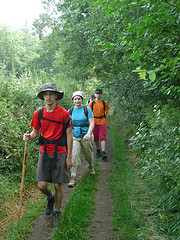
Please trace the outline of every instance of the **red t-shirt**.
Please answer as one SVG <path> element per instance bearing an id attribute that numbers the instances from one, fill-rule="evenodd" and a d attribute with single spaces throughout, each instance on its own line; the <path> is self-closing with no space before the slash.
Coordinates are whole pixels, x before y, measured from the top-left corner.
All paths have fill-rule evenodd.
<path id="1" fill-rule="evenodd" d="M 62 136 L 63 126 L 62 124 L 58 123 L 51 122 L 43 119 L 41 119 L 41 135 L 48 140 L 57 140 Z M 43 112 L 42 117 L 52 120 L 62 122 L 66 122 L 69 116 L 69 115 L 68 111 L 64 108 L 60 106 L 56 105 L 56 107 L 54 111 L 52 112 L 48 112 L 47 113 L 45 105 L 43 108 Z M 39 110 L 36 110 L 33 115 L 33 117 L 30 126 L 34 128 L 35 130 L 39 130 L 40 128 L 38 113 Z M 47 144 L 46 148 L 47 150 L 47 154 L 54 154 L 55 146 L 55 144 Z M 58 149 L 57 153 L 61 153 L 66 152 L 66 147 L 64 146 L 58 146 Z M 44 145 L 41 145 L 40 147 L 40 151 L 43 152 L 44 152 Z M 71 121 L 69 124 L 68 129 L 71 125 L 72 127 L 73 122 Z"/>

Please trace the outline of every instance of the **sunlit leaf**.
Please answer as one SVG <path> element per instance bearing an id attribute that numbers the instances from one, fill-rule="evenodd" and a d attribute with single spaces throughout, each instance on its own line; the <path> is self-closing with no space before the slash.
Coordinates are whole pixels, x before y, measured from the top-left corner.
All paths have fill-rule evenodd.
<path id="1" fill-rule="evenodd" d="M 151 81 L 154 81 L 156 79 L 156 75 L 155 71 L 151 71 L 153 72 L 149 73 L 149 77 Z"/>
<path id="2" fill-rule="evenodd" d="M 145 80 L 146 72 L 146 70 L 141 70 L 140 73 L 140 78 Z"/>

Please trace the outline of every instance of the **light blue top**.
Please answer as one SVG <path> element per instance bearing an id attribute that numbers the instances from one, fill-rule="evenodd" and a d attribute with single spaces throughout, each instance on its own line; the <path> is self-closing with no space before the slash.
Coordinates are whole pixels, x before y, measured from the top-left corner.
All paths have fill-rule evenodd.
<path id="1" fill-rule="evenodd" d="M 79 108 L 73 107 L 72 115 L 72 119 L 74 124 L 72 125 L 73 131 L 72 130 L 73 137 L 78 138 L 83 138 L 84 136 L 88 131 L 89 127 L 82 127 L 82 125 L 86 125 L 89 124 L 89 120 L 88 122 L 87 118 L 85 114 L 84 107 L 82 104 L 81 108 Z M 87 106 L 88 118 L 89 119 L 94 117 L 91 108 Z M 70 110 L 71 109 L 67 110 L 70 111 Z M 75 125 L 77 126 L 74 126 Z"/>

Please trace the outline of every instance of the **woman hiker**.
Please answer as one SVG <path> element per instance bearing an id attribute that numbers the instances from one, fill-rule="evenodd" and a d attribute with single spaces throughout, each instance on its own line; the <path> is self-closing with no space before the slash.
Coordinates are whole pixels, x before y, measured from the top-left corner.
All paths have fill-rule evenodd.
<path id="1" fill-rule="evenodd" d="M 69 184 L 68 183 L 68 187 L 74 187 L 76 184 L 77 167 L 81 164 L 81 152 L 83 152 L 85 159 L 88 163 L 88 167 L 90 174 L 95 174 L 94 168 L 93 165 L 93 150 L 94 138 L 92 133 L 94 126 L 94 119 L 92 111 L 88 106 L 82 105 L 83 97 L 82 93 L 79 91 L 77 91 L 73 93 L 72 98 L 73 101 L 75 106 L 70 109 L 69 112 L 71 116 L 72 114 L 73 128 L 73 150 L 72 154 L 73 166 L 71 170 L 71 180 Z"/>
<path id="2" fill-rule="evenodd" d="M 25 133 L 22 140 L 27 141 L 35 139 L 39 134 L 41 128 L 40 147 L 37 174 L 38 187 L 47 197 L 48 202 L 45 211 L 45 215 L 51 215 L 53 212 L 53 225 L 56 226 L 59 221 L 61 212 L 61 207 L 63 196 L 63 183 L 69 183 L 69 178 L 68 169 L 71 169 L 72 165 L 72 146 L 73 142 L 72 133 L 72 122 L 70 117 L 68 111 L 64 108 L 60 106 L 56 105 L 56 101 L 63 98 L 63 91 L 57 91 L 56 85 L 50 82 L 42 85 L 42 90 L 37 95 L 38 98 L 45 101 L 45 105 L 42 109 L 42 111 L 38 110 L 34 112 L 30 126 L 34 128 L 31 133 Z M 53 183 L 55 188 L 55 196 L 52 192 L 47 183 Z M 55 208 L 53 207 L 55 202 Z"/>

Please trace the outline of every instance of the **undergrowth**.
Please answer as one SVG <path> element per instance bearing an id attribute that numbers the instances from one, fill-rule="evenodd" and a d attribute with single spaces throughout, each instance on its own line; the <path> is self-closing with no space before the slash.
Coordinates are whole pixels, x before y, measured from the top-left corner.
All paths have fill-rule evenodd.
<path id="1" fill-rule="evenodd" d="M 180 128 L 179 124 L 180 114 L 179 107 L 175 105 L 171 100 L 161 108 L 158 104 L 151 109 L 146 109 L 146 117 L 139 127 L 137 132 L 131 139 L 131 144 L 138 154 L 138 163 L 142 179 L 146 182 L 150 189 L 152 202 L 151 212 L 155 217 L 158 227 L 162 233 L 168 236 L 168 239 L 177 239 L 180 235 L 180 162 L 179 153 L 180 149 L 179 134 Z"/>
<path id="2" fill-rule="evenodd" d="M 27 207 L 24 214 L 23 215 L 20 220 L 20 224 L 18 227 L 18 221 L 12 221 L 7 232 L 6 239 L 7 240 L 22 240 L 27 239 L 28 234 L 29 234 L 32 232 L 35 220 L 39 217 L 40 214 L 44 214 L 43 213 L 46 200 L 43 196 L 43 198 L 40 198 L 36 201 L 30 202 Z"/>
<path id="3" fill-rule="evenodd" d="M 113 147 L 114 161 L 114 165 L 108 177 L 108 179 L 111 195 L 113 199 L 114 207 L 113 226 L 114 230 L 119 230 L 117 236 L 117 240 L 130 239 L 162 239 L 154 230 L 153 224 L 148 216 L 150 212 L 149 197 L 146 189 L 140 180 L 138 176 L 138 170 L 134 161 L 131 160 L 132 156 L 128 148 L 127 142 L 125 137 L 123 137 L 118 128 L 118 126 L 115 122 L 111 122 L 111 130 L 110 132 L 112 140 Z"/>

